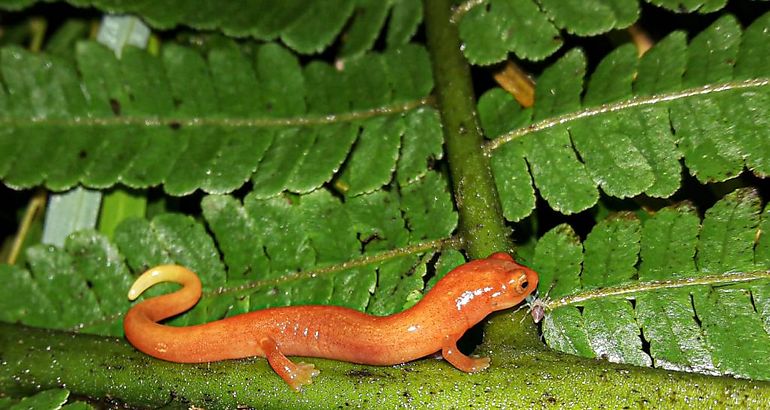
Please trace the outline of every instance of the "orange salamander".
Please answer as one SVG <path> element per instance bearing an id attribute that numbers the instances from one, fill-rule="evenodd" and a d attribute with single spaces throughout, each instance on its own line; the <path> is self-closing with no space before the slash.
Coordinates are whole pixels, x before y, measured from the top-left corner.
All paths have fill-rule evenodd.
<path id="1" fill-rule="evenodd" d="M 273 370 L 296 391 L 319 373 L 312 364 L 294 363 L 285 356 L 319 357 L 371 365 L 393 365 L 417 359 L 441 351 L 442 357 L 458 369 L 467 372 L 478 372 L 488 367 L 490 359 L 465 356 L 455 345 L 464 332 L 494 311 L 510 308 L 522 302 L 537 286 L 538 276 L 534 271 L 517 263 L 507 253 L 496 253 L 485 259 L 475 260 L 459 266 L 447 274 L 414 306 L 402 312 L 387 316 L 373 316 L 348 308 L 333 306 L 298 306 L 270 308 L 243 314 L 200 325 L 181 327 L 162 325 L 157 322 L 184 312 L 194 306 L 201 296 L 201 283 L 196 274 L 179 265 L 161 265 L 148 270 L 137 279 L 129 291 L 128 298 L 134 300 L 149 287 L 162 282 L 175 282 L 184 286 L 178 291 L 145 300 L 132 307 L 125 316 L 124 325 L 125 334 L 130 343 L 144 353 L 167 361 L 187 363 L 198 363 L 257 356 L 266 357 Z"/>

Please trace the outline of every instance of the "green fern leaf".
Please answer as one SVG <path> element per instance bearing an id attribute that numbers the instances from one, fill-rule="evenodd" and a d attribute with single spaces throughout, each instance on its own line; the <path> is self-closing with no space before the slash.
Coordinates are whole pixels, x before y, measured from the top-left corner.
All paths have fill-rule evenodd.
<path id="1" fill-rule="evenodd" d="M 635 0 L 542 0 L 538 2 L 530 0 L 469 0 L 458 6 L 453 19 L 459 23 L 460 34 L 464 44 L 464 54 L 472 64 L 486 65 L 505 60 L 511 51 L 520 59 L 541 60 L 556 52 L 562 45 L 561 30 L 580 36 L 592 36 L 627 27 L 636 22 L 640 13 L 639 2 Z M 727 0 L 713 0 L 709 1 L 695 0 L 684 1 L 646 0 L 650 3 L 679 12 L 690 12 L 709 13 L 722 9 Z"/>
<path id="2" fill-rule="evenodd" d="M 277 3 L 269 1 L 230 1 L 226 3 L 215 1 L 200 1 L 193 3 L 183 1 L 167 2 L 161 4 L 114 0 L 73 0 L 68 3 L 81 7 L 95 7 L 106 12 L 116 14 L 131 14 L 140 16 L 151 26 L 161 29 L 167 29 L 182 25 L 204 30 L 217 29 L 232 37 L 250 37 L 261 40 L 270 41 L 280 38 L 291 49 L 304 54 L 320 53 L 334 42 L 345 30 L 342 51 L 345 56 L 353 56 L 371 49 L 389 17 L 391 21 L 388 27 L 389 45 L 403 45 L 414 34 L 422 16 L 421 8 L 410 5 L 408 0 L 377 1 L 333 0 L 308 3 L 294 0 Z M 15 10 L 27 7 L 39 2 L 36 0 L 2 0 L 0 4 L 0 9 Z"/>
<path id="3" fill-rule="evenodd" d="M 732 16 L 727 15 L 702 32 L 686 47 L 683 33 L 672 33 L 638 61 L 631 46 L 623 46 L 613 51 L 598 66 L 591 76 L 584 98 L 580 100 L 582 85 L 586 62 L 581 50 L 572 50 L 543 72 L 537 84 L 535 108 L 530 119 L 503 122 L 503 114 L 490 114 L 492 100 L 510 107 L 511 98 L 498 93 L 491 97 L 483 96 L 479 104 L 483 125 L 491 135 L 501 134 L 504 128 L 519 127 L 489 142 L 487 149 L 493 153 L 492 163 L 506 218 L 515 221 L 525 218 L 533 208 L 532 189 L 525 186 L 533 183 L 552 208 L 566 214 L 579 212 L 595 205 L 598 198 L 597 186 L 608 195 L 621 198 L 644 194 L 657 197 L 669 197 L 679 188 L 681 168 L 678 160 L 683 157 L 688 170 L 702 182 L 724 181 L 739 175 L 745 166 L 760 177 L 768 175 L 770 151 L 766 136 L 770 106 L 770 89 L 767 78 L 749 74 L 752 64 L 761 64 L 769 53 L 770 13 L 756 20 L 746 31 L 742 42 L 740 28 Z M 516 109 L 509 113 L 510 118 L 527 117 L 529 112 Z M 757 69 L 761 76 L 765 69 L 759 65 Z"/>
<path id="4" fill-rule="evenodd" d="M 107 48 L 91 42 L 77 44 L 77 65 L 51 56 L 36 55 L 15 47 L 0 50 L 0 68 L 7 94 L 0 88 L 0 121 L 4 126 L 0 138 L 0 176 L 9 187 L 24 188 L 42 184 L 58 191 L 78 184 L 101 189 L 120 182 L 136 189 L 162 184 L 167 192 L 179 196 L 201 189 L 210 193 L 228 193 L 251 178 L 260 197 L 267 198 L 285 191 L 308 193 L 337 176 L 338 186 L 350 196 L 370 192 L 389 183 L 394 176 L 403 183 L 425 175 L 428 158 L 440 159 L 442 138 L 435 110 L 421 107 L 433 85 L 427 55 L 421 47 L 407 45 L 382 54 L 370 54 L 348 60 L 342 72 L 316 62 L 303 69 L 293 54 L 274 43 L 258 47 L 253 59 L 233 43 L 213 49 L 205 56 L 194 50 L 170 44 L 162 49 L 160 58 L 129 47 L 118 61 Z M 378 153 L 376 161 L 370 161 L 372 151 Z"/>
<path id="5" fill-rule="evenodd" d="M 639 14 L 638 2 L 634 0 L 607 1 L 605 0 L 573 1 L 541 0 L 541 8 L 551 19 L 557 27 L 564 29 L 573 34 L 588 36 L 603 33 L 614 28 L 624 28 L 635 22 Z"/>
<path id="6" fill-rule="evenodd" d="M 484 65 L 498 62 L 505 59 L 508 53 L 512 52 L 521 59 L 540 60 L 552 54 L 561 47 L 562 41 L 559 35 L 559 28 L 571 34 L 586 36 L 601 34 L 614 29 L 625 28 L 636 22 L 639 16 L 639 6 L 637 1 L 605 1 L 601 0 L 575 2 L 545 1 L 538 5 L 528 0 L 470 0 L 458 7 L 454 17 L 459 23 L 462 38 L 465 43 L 464 53 L 471 63 Z M 711 13 L 722 9 L 726 4 L 726 0 L 696 1 L 646 0 L 650 3 L 678 12 L 688 12 Z"/>
<path id="7" fill-rule="evenodd" d="M 4 403 L 0 402 L 0 407 L 10 410 L 39 409 L 44 410 L 49 409 L 53 410 L 58 409 L 71 409 L 72 405 L 62 406 L 67 402 L 70 392 L 64 389 L 53 389 L 49 390 L 45 390 L 31 396 L 22 398 L 19 402 L 14 404 L 8 398 L 7 406 L 3 406 Z M 91 408 L 89 405 L 85 408 Z"/>
<path id="8" fill-rule="evenodd" d="M 649 0 L 650 3 L 677 12 L 691 12 L 696 11 L 700 13 L 710 13 L 719 10 L 725 6 L 728 0 Z"/>
<path id="9" fill-rule="evenodd" d="M 191 311 L 172 320 L 176 326 L 201 323 L 240 313 L 273 306 L 312 304 L 341 305 L 380 315 L 395 313 L 410 306 L 421 297 L 428 263 L 433 254 L 455 229 L 458 219 L 452 204 L 446 180 L 438 173 L 431 172 L 401 187 L 401 193 L 380 190 L 342 200 L 323 188 L 304 195 L 282 195 L 263 199 L 256 191 L 241 201 L 226 195 L 206 196 L 202 203 L 203 216 L 213 238 L 201 222 L 180 214 L 161 214 L 149 221 L 137 218 L 125 220 L 114 232 L 114 245 L 95 232 L 81 232 L 71 235 L 63 248 L 36 246 L 28 251 L 28 269 L 0 264 L 0 273 L 8 284 L 0 288 L 0 320 L 50 328 L 78 330 L 105 335 L 122 334 L 121 318 L 130 305 L 125 295 L 135 275 L 158 264 L 177 263 L 196 271 L 204 284 L 204 297 Z M 150 291 L 150 296 L 169 292 L 173 287 L 166 285 Z"/>
<path id="10" fill-rule="evenodd" d="M 63 249 L 40 245 L 30 248 L 28 256 L 29 271 L 6 265 L 0 265 L 0 269 L 7 280 L 2 292 L 7 292 L 3 301 L 3 320 L 10 322 L 20 321 L 25 324 L 58 329 L 73 329 L 85 322 L 95 322 L 125 312 L 124 299 L 127 287 L 131 285 L 131 278 L 116 249 L 102 237 L 95 233 L 84 231 L 70 235 Z M 121 332 L 119 323 L 102 324 L 91 332 L 105 334 L 115 334 Z"/>
<path id="11" fill-rule="evenodd" d="M 556 28 L 531 0 L 491 0 L 485 4 L 471 8 L 462 18 L 459 23 L 460 36 L 464 43 L 464 53 L 470 62 L 476 64 L 491 64 L 505 59 L 508 52 L 513 52 L 522 59 L 540 60 L 555 52 L 561 46 L 562 41 Z"/>
<path id="12" fill-rule="evenodd" d="M 543 275 L 540 289 L 548 294 L 545 304 L 547 313 L 542 327 L 546 343 L 558 350 L 587 357 L 600 357 L 615 362 L 713 374 L 726 374 L 755 379 L 769 380 L 770 337 L 766 331 L 770 309 L 767 298 L 770 281 L 770 264 L 755 255 L 754 244 L 760 227 L 769 224 L 764 217 L 760 222 L 760 201 L 756 191 L 742 188 L 726 196 L 707 211 L 701 224 L 694 208 L 686 204 L 665 208 L 642 223 L 631 214 L 623 214 L 601 221 L 591 232 L 583 243 L 584 250 L 569 226 L 563 224 L 542 237 L 537 245 L 533 264 Z M 737 345 L 733 342 L 738 334 L 742 342 Z M 649 344 L 649 348 L 643 347 L 643 340 Z"/>

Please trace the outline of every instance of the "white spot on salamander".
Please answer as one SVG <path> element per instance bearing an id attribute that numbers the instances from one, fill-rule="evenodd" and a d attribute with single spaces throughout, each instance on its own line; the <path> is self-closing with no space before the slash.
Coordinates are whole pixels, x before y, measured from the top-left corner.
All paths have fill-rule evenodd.
<path id="1" fill-rule="evenodd" d="M 464 292 L 457 298 L 456 302 L 456 306 L 457 310 L 460 310 L 474 298 L 492 290 L 492 287 L 486 287 L 482 289 L 477 289 L 473 291 L 468 290 Z"/>

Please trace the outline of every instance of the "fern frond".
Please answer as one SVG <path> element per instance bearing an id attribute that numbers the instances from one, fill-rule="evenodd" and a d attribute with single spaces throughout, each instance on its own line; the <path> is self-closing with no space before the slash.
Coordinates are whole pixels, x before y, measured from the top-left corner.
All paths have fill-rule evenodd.
<path id="1" fill-rule="evenodd" d="M 70 391 L 62 388 L 56 389 L 44 390 L 37 393 L 26 396 L 22 396 L 20 400 L 9 398 L 0 398 L 0 407 L 11 410 L 28 409 L 54 409 L 77 410 L 90 410 L 94 408 L 84 402 L 80 401 L 75 402 L 65 405 L 70 397 Z"/>
<path id="2" fill-rule="evenodd" d="M 189 2 L 184 0 L 166 1 L 162 3 L 115 0 L 70 0 L 70 4 L 79 7 L 94 7 L 108 13 L 140 15 L 150 26 L 160 29 L 168 29 L 183 25 L 202 30 L 220 30 L 227 35 L 237 37 L 250 37 L 265 41 L 281 40 L 287 46 L 300 53 L 311 54 L 323 51 L 347 28 L 342 46 L 342 54 L 349 57 L 370 50 L 388 20 L 388 44 L 393 46 L 404 45 L 413 36 L 422 17 L 421 3 L 408 0 L 372 1 L 337 0 L 308 2 L 302 1 L 229 1 L 225 3 L 214 0 Z M 0 9 L 17 10 L 35 5 L 40 0 L 0 0 Z"/>
<path id="3" fill-rule="evenodd" d="M 201 222 L 180 214 L 162 214 L 149 221 L 142 219 L 128 219 L 118 226 L 112 244 L 95 232 L 79 232 L 69 237 L 63 249 L 39 245 L 29 249 L 27 269 L 0 264 L 0 274 L 6 283 L 0 290 L 0 320 L 50 328 L 79 330 L 91 333 L 120 335 L 122 314 L 131 306 L 125 295 L 133 276 L 155 265 L 169 263 L 182 264 L 199 273 L 203 283 L 205 295 L 195 309 L 173 320 L 177 324 L 199 323 L 265 307 L 292 304 L 328 304 L 345 306 L 378 314 L 390 314 L 411 306 L 421 295 L 428 262 L 436 251 L 442 248 L 456 227 L 458 218 L 452 204 L 446 181 L 439 173 L 431 172 L 422 178 L 402 186 L 399 193 L 381 190 L 342 200 L 324 189 L 303 195 L 286 195 L 263 199 L 256 193 L 249 194 L 243 202 L 226 195 L 206 196 L 202 203 L 203 215 L 212 237 Z"/>
<path id="4" fill-rule="evenodd" d="M 461 37 L 464 42 L 464 54 L 472 64 L 486 65 L 496 63 L 506 59 L 508 53 L 514 53 L 519 59 L 542 60 L 557 51 L 563 43 L 561 31 L 580 36 L 592 36 L 627 27 L 636 22 L 640 13 L 639 0 L 542 0 L 537 2 L 533 0 L 468 0 L 457 7 L 452 20 L 458 22 Z M 726 0 L 690 0 L 686 1 L 670 0 L 645 0 L 649 3 L 664 7 L 676 12 L 690 12 L 709 13 L 722 9 L 726 4 Z"/>
<path id="5" fill-rule="evenodd" d="M 655 197 L 669 197 L 679 188 L 682 156 L 689 171 L 701 182 L 724 181 L 739 175 L 746 167 L 760 177 L 770 175 L 770 141 L 767 137 L 770 114 L 770 76 L 765 61 L 770 53 L 770 14 L 764 14 L 742 33 L 735 19 L 727 15 L 702 32 L 687 47 L 684 33 L 675 32 L 659 43 L 639 60 L 632 46 L 623 46 L 610 53 L 596 68 L 581 99 L 586 63 L 582 50 L 572 50 L 543 72 L 537 84 L 534 110 L 520 110 L 505 93 L 495 89 L 482 97 L 479 106 L 484 126 L 493 137 L 512 127 L 518 128 L 491 141 L 486 148 L 493 154 L 492 163 L 506 218 L 515 221 L 526 217 L 534 207 L 533 183 L 552 208 L 566 214 L 576 213 L 593 206 L 599 198 L 597 185 L 608 195 L 621 198 L 644 194 Z M 502 105 L 507 106 L 507 120 L 502 108 L 490 109 Z"/>
<path id="6" fill-rule="evenodd" d="M 162 184 L 169 194 L 182 195 L 201 189 L 209 193 L 228 193 L 252 178 L 258 194 L 265 198 L 285 191 L 308 193 L 335 177 L 340 190 L 351 196 L 372 191 L 390 182 L 393 176 L 402 184 L 426 174 L 428 158 L 440 159 L 442 138 L 436 111 L 424 105 L 433 84 L 427 54 L 420 46 L 408 45 L 380 54 L 370 54 L 347 60 L 341 71 L 318 61 L 301 68 L 294 54 L 275 44 L 262 45 L 251 56 L 233 43 L 212 49 L 206 54 L 173 44 L 163 47 L 159 58 L 134 48 L 126 49 L 120 61 L 99 43 L 78 43 L 75 63 L 52 56 L 32 54 L 15 46 L 0 50 L 0 125 L 0 179 L 16 189 L 42 185 L 54 190 L 64 190 L 78 184 L 101 189 L 119 182 L 137 189 Z M 374 162 L 370 152 L 378 152 Z"/>
<path id="7" fill-rule="evenodd" d="M 558 350 L 587 357 L 600 357 L 616 362 L 713 374 L 726 374 L 755 379 L 770 380 L 770 331 L 768 316 L 770 309 L 770 265 L 766 259 L 768 211 L 760 215 L 760 198 L 752 189 L 741 189 L 729 194 L 707 211 L 702 222 L 694 208 L 686 204 L 665 208 L 641 222 L 633 214 L 622 214 L 599 222 L 582 244 L 568 225 L 561 225 L 543 236 L 537 245 L 533 265 L 541 274 L 540 290 L 545 294 L 546 319 L 543 323 L 543 333 L 548 344 Z"/>
<path id="8" fill-rule="evenodd" d="M 205 30 L 217 29 L 230 36 L 249 37 L 265 41 L 280 40 L 291 49 L 303 54 L 317 53 L 324 50 L 338 38 L 341 44 L 340 55 L 346 57 L 354 56 L 371 49 L 376 39 L 384 30 L 387 44 L 392 47 L 406 44 L 413 36 L 422 20 L 422 2 L 410 0 L 368 1 L 338 0 L 308 3 L 300 1 L 228 1 L 226 7 L 216 0 L 197 1 L 193 3 L 178 0 L 159 4 L 116 0 L 67 0 L 70 4 L 80 7 L 94 7 L 109 13 L 129 13 L 142 17 L 152 28 L 167 29 L 182 25 Z M 542 0 L 467 0 L 456 7 L 453 19 L 459 26 L 465 55 L 472 64 L 488 65 L 501 61 L 511 52 L 521 59 L 542 60 L 557 51 L 563 43 L 561 31 L 580 36 L 592 36 L 627 27 L 636 22 L 640 13 L 639 0 Z M 677 12 L 711 13 L 723 9 L 727 0 L 644 0 L 649 3 Z M 0 9 L 16 10 L 31 6 L 41 0 L 0 0 Z"/>

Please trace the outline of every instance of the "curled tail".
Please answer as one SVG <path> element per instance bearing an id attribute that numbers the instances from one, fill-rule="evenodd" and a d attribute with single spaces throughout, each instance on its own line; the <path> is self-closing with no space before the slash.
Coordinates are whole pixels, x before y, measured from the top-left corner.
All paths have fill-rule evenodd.
<path id="1" fill-rule="evenodd" d="M 170 341 L 174 341 L 183 328 L 179 328 L 158 324 L 157 322 L 184 312 L 194 306 L 201 297 L 201 282 L 195 273 L 181 266 L 175 265 L 160 265 L 146 271 L 134 282 L 128 293 L 128 298 L 133 301 L 146 290 L 156 284 L 164 282 L 180 283 L 183 287 L 179 291 L 145 300 L 132 307 L 127 313 L 124 320 L 124 329 L 126 337 L 133 346 L 145 353 L 165 360 L 178 361 L 174 348 L 168 345 Z"/>

